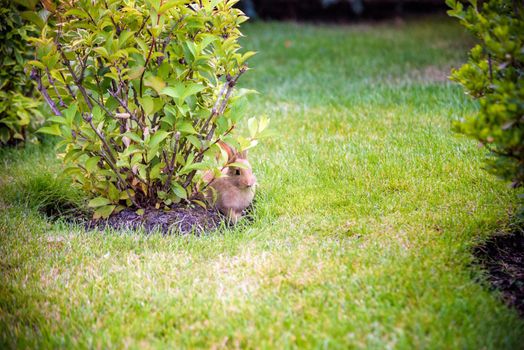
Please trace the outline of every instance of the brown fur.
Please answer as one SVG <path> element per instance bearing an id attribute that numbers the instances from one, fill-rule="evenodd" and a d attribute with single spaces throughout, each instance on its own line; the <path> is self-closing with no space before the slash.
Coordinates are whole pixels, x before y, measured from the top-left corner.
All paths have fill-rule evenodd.
<path id="1" fill-rule="evenodd" d="M 233 223 L 236 223 L 241 217 L 243 212 L 251 203 L 255 195 L 256 178 L 247 159 L 247 152 L 238 153 L 228 145 L 224 143 L 219 143 L 220 147 L 224 149 L 228 155 L 228 164 L 235 163 L 242 163 L 246 168 L 227 166 L 222 172 L 224 176 L 214 179 L 210 178 L 209 174 L 204 174 L 204 180 L 210 183 L 210 188 L 207 193 L 207 200 L 213 205 Z"/>

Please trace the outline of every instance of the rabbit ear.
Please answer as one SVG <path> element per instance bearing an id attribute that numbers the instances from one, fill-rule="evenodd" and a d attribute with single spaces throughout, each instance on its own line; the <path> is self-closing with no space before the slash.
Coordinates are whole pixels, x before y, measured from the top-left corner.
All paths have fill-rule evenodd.
<path id="1" fill-rule="evenodd" d="M 230 146 L 224 142 L 222 141 L 218 141 L 218 145 L 227 153 L 228 157 L 228 161 L 233 159 L 235 156 L 235 150 Z"/>
<path id="2" fill-rule="evenodd" d="M 242 152 L 238 153 L 239 157 L 242 159 L 247 159 L 248 157 L 248 150 L 243 150 Z"/>

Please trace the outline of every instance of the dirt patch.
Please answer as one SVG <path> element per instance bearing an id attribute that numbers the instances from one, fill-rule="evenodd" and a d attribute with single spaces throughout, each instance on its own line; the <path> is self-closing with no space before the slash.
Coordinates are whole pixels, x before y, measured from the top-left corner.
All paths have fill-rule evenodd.
<path id="1" fill-rule="evenodd" d="M 420 74 L 423 80 L 437 82 L 449 82 L 449 78 L 451 74 L 451 67 L 443 67 L 445 68 L 434 66 L 429 66 L 421 70 Z"/>
<path id="2" fill-rule="evenodd" d="M 200 234 L 215 230 L 224 221 L 224 217 L 217 211 L 212 209 L 207 209 L 197 206 L 190 207 L 186 206 L 177 206 L 168 211 L 155 209 L 146 209 L 143 215 L 138 215 L 134 210 L 126 209 L 111 216 L 107 219 L 95 220 L 89 220 L 86 224 L 86 229 L 101 229 L 110 228 L 118 230 L 127 229 L 138 229 L 142 228 L 148 233 L 157 230 L 165 234 L 172 233 L 177 234 L 186 234 L 191 233 Z"/>
<path id="3" fill-rule="evenodd" d="M 489 273 L 488 279 L 491 283 L 493 287 L 501 291 L 505 302 L 511 306 L 516 308 L 520 315 L 524 318 L 524 230 L 519 230 L 518 232 L 508 235 L 495 236 L 474 250 L 474 254 L 482 265 L 486 268 Z"/>
<path id="4" fill-rule="evenodd" d="M 401 75 L 392 75 L 384 77 L 384 81 L 394 85 L 417 83 L 432 83 L 442 84 L 451 82 L 450 78 L 453 67 L 448 65 L 444 66 L 438 66 L 432 65 L 419 68 L 414 68 Z"/>

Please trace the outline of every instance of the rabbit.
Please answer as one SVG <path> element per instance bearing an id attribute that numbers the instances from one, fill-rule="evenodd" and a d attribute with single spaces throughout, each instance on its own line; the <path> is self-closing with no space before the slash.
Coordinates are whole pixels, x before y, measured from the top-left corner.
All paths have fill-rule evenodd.
<path id="1" fill-rule="evenodd" d="M 221 140 L 218 144 L 228 155 L 228 160 L 226 165 L 222 171 L 223 176 L 214 179 L 212 174 L 208 173 L 204 174 L 204 181 L 208 182 L 209 187 L 206 193 L 206 197 L 207 201 L 227 217 L 231 224 L 236 224 L 241 217 L 243 212 L 251 203 L 255 194 L 255 188 L 257 181 L 247 157 L 247 151 L 239 152 Z M 238 163 L 242 163 L 245 167 L 228 166 L 227 164 Z"/>

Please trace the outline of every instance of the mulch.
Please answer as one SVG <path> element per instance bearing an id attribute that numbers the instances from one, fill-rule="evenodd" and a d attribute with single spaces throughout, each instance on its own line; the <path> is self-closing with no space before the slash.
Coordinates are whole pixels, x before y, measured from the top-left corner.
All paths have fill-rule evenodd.
<path id="1" fill-rule="evenodd" d="M 488 280 L 493 287 L 501 291 L 504 301 L 509 305 L 517 309 L 519 314 L 524 318 L 524 230 L 519 231 L 508 235 L 498 235 L 493 237 L 483 244 L 475 248 L 474 253 L 480 264 L 485 267 L 488 273 Z"/>
<path id="2" fill-rule="evenodd" d="M 192 233 L 196 234 L 200 234 L 216 230 L 224 221 L 224 217 L 217 211 L 213 209 L 205 209 L 196 205 L 191 207 L 182 205 L 172 207 L 169 211 L 152 208 L 146 209 L 143 215 L 138 215 L 134 210 L 126 209 L 105 219 L 95 220 L 89 220 L 85 223 L 86 229 L 98 229 L 102 230 L 108 228 L 116 230 L 137 229 L 143 229 L 148 233 L 155 231 L 159 231 L 165 234 L 171 233 L 186 234 Z"/>

